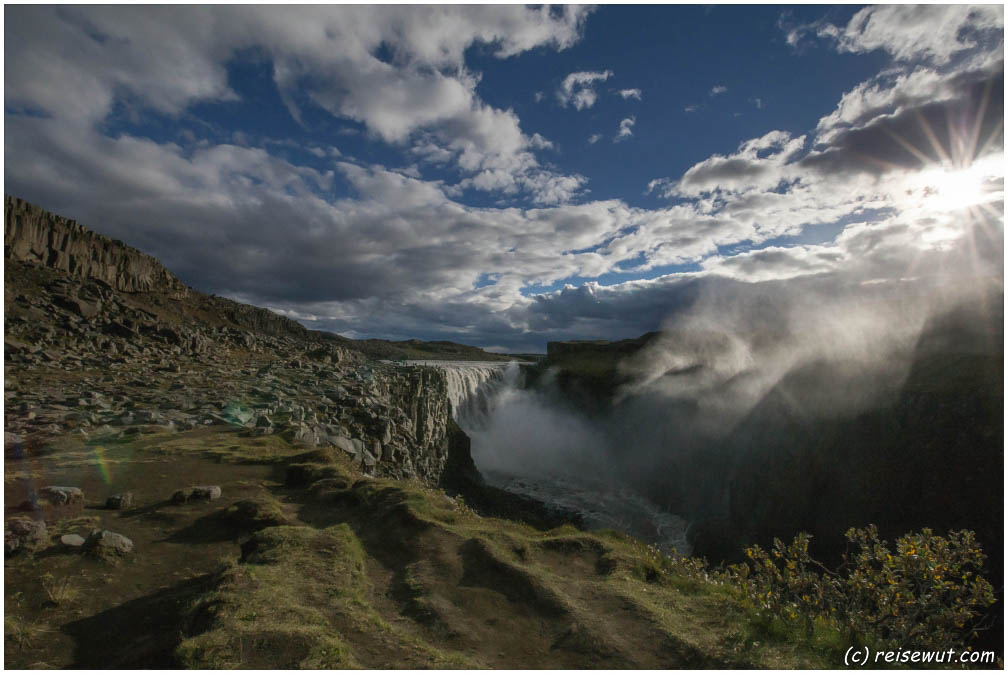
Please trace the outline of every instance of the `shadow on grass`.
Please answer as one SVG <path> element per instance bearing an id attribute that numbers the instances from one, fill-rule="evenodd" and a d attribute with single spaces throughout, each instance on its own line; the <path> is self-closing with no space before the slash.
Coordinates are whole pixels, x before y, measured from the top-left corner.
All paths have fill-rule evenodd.
<path id="1" fill-rule="evenodd" d="M 125 603 L 91 617 L 68 623 L 61 630 L 76 640 L 71 669 L 161 669 L 175 667 L 174 650 L 180 642 L 187 609 L 196 598 L 210 589 L 213 581 L 213 574 L 206 574 Z"/>

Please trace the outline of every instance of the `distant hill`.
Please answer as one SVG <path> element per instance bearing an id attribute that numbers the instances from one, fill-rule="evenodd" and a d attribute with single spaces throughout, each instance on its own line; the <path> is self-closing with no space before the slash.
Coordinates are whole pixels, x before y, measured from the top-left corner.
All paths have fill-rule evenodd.
<path id="1" fill-rule="evenodd" d="M 324 332 L 314 332 L 317 336 L 335 341 L 341 345 L 359 351 L 376 360 L 435 360 L 458 361 L 508 361 L 516 359 L 532 359 L 514 355 L 492 353 L 476 347 L 449 341 L 433 341 L 427 342 L 416 339 L 393 341 L 377 339 L 355 340 Z"/>

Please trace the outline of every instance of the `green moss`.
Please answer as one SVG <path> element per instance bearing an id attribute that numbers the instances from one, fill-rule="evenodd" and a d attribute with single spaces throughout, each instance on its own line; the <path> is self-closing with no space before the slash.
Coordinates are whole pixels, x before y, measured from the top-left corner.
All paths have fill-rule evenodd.
<path id="1" fill-rule="evenodd" d="M 236 429 L 224 426 L 212 426 L 181 432 L 159 430 L 148 435 L 134 436 L 117 441 L 122 444 L 128 444 L 132 449 L 163 455 L 195 455 L 211 458 L 220 463 L 242 464 L 246 463 L 261 464 L 281 463 L 303 451 L 278 435 L 243 436 L 244 429 Z M 90 444 L 110 444 L 105 439 Z"/>
<path id="2" fill-rule="evenodd" d="M 343 462 L 302 461 L 303 453 L 288 468 L 288 489 L 300 490 L 313 526 L 267 526 L 252 534 L 239 561 L 222 568 L 214 590 L 191 608 L 189 632 L 176 651 L 180 665 L 207 668 L 487 667 L 512 666 L 524 647 L 527 666 L 600 667 L 833 667 L 842 661 L 842 634 L 823 624 L 810 635 L 764 621 L 751 611 L 738 590 L 687 566 L 679 566 L 647 545 L 618 532 L 584 532 L 568 525 L 546 532 L 511 521 L 479 516 L 458 500 L 418 483 L 362 478 Z M 230 509 L 262 522 L 283 514 L 279 503 L 266 498 L 246 507 L 238 503 Z M 510 652 L 487 644 L 497 638 L 509 639 Z M 507 631 L 485 627 L 498 621 Z"/>

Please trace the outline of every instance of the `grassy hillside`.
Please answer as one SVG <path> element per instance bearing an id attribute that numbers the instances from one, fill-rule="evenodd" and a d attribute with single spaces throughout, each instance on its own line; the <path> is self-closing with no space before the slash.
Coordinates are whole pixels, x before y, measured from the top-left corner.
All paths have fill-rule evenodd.
<path id="1" fill-rule="evenodd" d="M 24 471 L 7 474 L 8 502 L 17 501 L 17 486 L 37 479 L 77 480 L 93 503 L 109 491 L 133 490 L 138 501 L 126 511 L 87 508 L 83 519 L 62 522 L 51 530 L 52 542 L 38 551 L 14 555 L 6 563 L 5 660 L 10 667 L 388 668 L 467 667 L 523 668 L 834 667 L 842 656 L 840 635 L 828 631 L 806 638 L 755 617 L 734 588 L 679 574 L 644 544 L 617 533 L 585 533 L 570 526 L 544 531 L 506 520 L 480 516 L 459 499 L 414 483 L 365 478 L 331 450 L 305 452 L 274 435 L 263 439 L 218 426 L 181 433 L 147 433 L 101 443 L 68 436 L 35 455 Z M 136 554 L 113 566 L 62 548 L 57 535 L 88 532 L 93 526 L 120 532 L 136 542 Z M 174 489 L 188 483 L 220 484 L 223 497 L 210 503 L 172 504 L 169 498 Z"/>

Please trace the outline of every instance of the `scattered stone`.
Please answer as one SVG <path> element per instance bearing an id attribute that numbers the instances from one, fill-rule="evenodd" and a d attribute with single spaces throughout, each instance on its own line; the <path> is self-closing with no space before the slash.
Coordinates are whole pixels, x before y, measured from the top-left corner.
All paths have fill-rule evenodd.
<path id="1" fill-rule="evenodd" d="M 124 492 L 122 493 L 109 496 L 106 502 L 106 508 L 108 509 L 117 510 L 129 508 L 133 502 L 133 492 Z"/>
<path id="2" fill-rule="evenodd" d="M 105 530 L 94 529 L 82 546 L 85 552 L 108 561 L 115 561 L 134 553 L 134 544 L 130 539 L 120 534 Z"/>
<path id="3" fill-rule="evenodd" d="M 214 485 L 210 486 L 195 486 L 177 490 L 172 496 L 171 501 L 174 505 L 193 501 L 212 501 L 218 499 L 221 495 L 221 487 Z"/>
<path id="4" fill-rule="evenodd" d="M 82 536 L 75 534 L 66 534 L 60 537 L 61 544 L 68 547 L 79 548 L 85 544 L 86 540 Z"/>
<path id="5" fill-rule="evenodd" d="M 39 497 L 45 499 L 51 503 L 61 505 L 66 505 L 75 502 L 83 502 L 84 496 L 83 491 L 79 488 L 75 487 L 55 486 L 48 486 L 39 489 Z"/>
<path id="6" fill-rule="evenodd" d="M 33 550 L 43 547 L 49 538 L 45 522 L 26 517 L 16 517 L 6 521 L 5 534 L 5 556 L 20 550 Z"/>
<path id="7" fill-rule="evenodd" d="M 81 516 L 84 506 L 84 493 L 79 487 L 49 486 L 40 489 L 34 498 L 21 504 L 20 510 L 39 512 L 43 515 L 43 519 L 48 522 L 53 522 L 63 519 L 68 519 Z"/>

